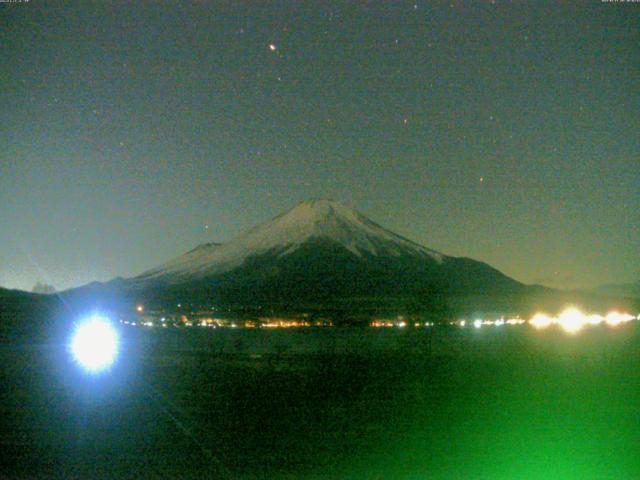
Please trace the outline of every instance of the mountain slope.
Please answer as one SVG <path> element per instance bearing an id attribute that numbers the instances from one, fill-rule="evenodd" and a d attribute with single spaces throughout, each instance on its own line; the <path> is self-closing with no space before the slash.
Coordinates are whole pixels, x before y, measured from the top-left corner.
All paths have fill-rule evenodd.
<path id="1" fill-rule="evenodd" d="M 18 340 L 23 341 L 27 338 L 31 341 L 42 338 L 44 331 L 51 326 L 51 313 L 57 305 L 57 296 L 37 294 L 16 290 L 10 290 L 0 287 L 0 340 Z"/>
<path id="2" fill-rule="evenodd" d="M 244 264 L 248 259 L 268 253 L 282 258 L 294 252 L 308 241 L 315 239 L 325 239 L 341 245 L 354 255 L 361 257 L 366 254 L 377 256 L 396 256 L 409 255 L 421 257 L 429 257 L 440 262 L 444 255 L 421 246 L 387 230 L 358 213 L 336 202 L 328 200 L 310 200 L 299 204 L 287 212 L 242 234 L 227 244 L 206 244 L 159 267 L 143 273 L 138 279 L 155 279 L 177 284 L 185 279 L 203 278 L 227 272 Z"/>
<path id="3" fill-rule="evenodd" d="M 243 303 L 267 299 L 320 300 L 329 298 L 399 296 L 413 295 L 432 290 L 454 293 L 476 293 L 516 291 L 524 286 L 484 263 L 464 258 L 451 257 L 422 246 L 390 231 L 340 203 L 328 200 L 310 200 L 299 204 L 287 212 L 242 234 L 226 244 L 204 245 L 128 281 L 129 288 L 158 297 L 228 299 Z"/>

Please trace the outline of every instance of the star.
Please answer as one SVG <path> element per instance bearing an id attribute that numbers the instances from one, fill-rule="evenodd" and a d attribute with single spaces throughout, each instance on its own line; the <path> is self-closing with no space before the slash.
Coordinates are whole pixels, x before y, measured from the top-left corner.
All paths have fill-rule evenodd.
<path id="1" fill-rule="evenodd" d="M 269 44 L 269 49 L 274 52 L 277 50 L 277 46 L 274 44 Z"/>

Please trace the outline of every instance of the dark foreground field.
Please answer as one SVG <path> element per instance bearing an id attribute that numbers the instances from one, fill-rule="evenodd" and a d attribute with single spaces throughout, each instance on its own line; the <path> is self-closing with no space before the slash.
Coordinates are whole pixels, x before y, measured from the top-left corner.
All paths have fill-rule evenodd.
<path id="1" fill-rule="evenodd" d="M 424 331 L 325 330 L 285 331 L 129 331 L 117 365 L 106 376 L 85 376 L 68 360 L 64 345 L 5 345 L 0 348 L 0 478 L 141 478 L 342 479 L 640 479 L 640 330 L 633 324 L 614 330 L 599 326 L 571 337 L 556 331 L 537 332 L 525 327 Z"/>

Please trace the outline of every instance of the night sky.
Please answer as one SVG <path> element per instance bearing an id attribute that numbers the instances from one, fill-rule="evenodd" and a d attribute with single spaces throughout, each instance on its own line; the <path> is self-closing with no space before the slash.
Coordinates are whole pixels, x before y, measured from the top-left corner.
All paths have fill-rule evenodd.
<path id="1" fill-rule="evenodd" d="M 207 241 L 224 241 L 310 197 L 330 197 L 353 207 L 389 229 L 442 252 L 485 261 L 520 281 L 570 288 L 640 279 L 640 3 L 560 2 L 406 2 L 105 2 L 77 4 L 34 1 L 0 6 L 0 286 L 29 290 L 39 280 L 60 289 L 117 276 L 133 276 Z"/>

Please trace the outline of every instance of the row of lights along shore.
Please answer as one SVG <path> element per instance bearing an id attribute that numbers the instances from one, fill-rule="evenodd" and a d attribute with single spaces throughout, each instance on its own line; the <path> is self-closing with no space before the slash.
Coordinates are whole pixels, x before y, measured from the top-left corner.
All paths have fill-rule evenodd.
<path id="1" fill-rule="evenodd" d="M 460 320 L 453 323 L 463 327 L 470 325 L 476 328 L 480 328 L 486 326 L 517 325 L 527 323 L 537 329 L 542 330 L 556 325 L 562 328 L 566 333 L 576 333 L 588 326 L 593 326 L 604 324 L 611 327 L 615 327 L 636 320 L 640 320 L 640 315 L 636 316 L 626 313 L 621 313 L 617 311 L 611 311 L 605 315 L 595 314 L 586 314 L 574 307 L 570 307 L 563 310 L 558 316 L 552 316 L 545 313 L 537 313 L 527 321 L 520 319 L 514 319 L 504 320 L 503 318 L 495 320 L 476 319 L 470 322 L 465 320 Z"/>
<path id="2" fill-rule="evenodd" d="M 93 315 L 76 326 L 69 346 L 75 360 L 79 364 L 88 372 L 96 373 L 109 368 L 117 356 L 119 339 L 118 334 L 108 318 L 98 315 Z M 526 323 L 537 329 L 545 329 L 557 324 L 567 333 L 576 333 L 585 327 L 605 324 L 610 327 L 616 327 L 635 320 L 640 320 L 640 315 L 636 316 L 616 311 L 611 311 L 605 315 L 593 314 L 585 314 L 575 307 L 569 307 L 555 317 L 542 313 L 537 313 L 528 321 L 518 318 L 489 320 L 481 319 L 476 319 L 470 322 L 463 320 L 450 323 L 461 327 L 471 326 L 477 329 L 487 326 L 499 327 L 503 325 L 521 325 Z M 403 320 L 397 323 L 377 320 L 370 324 L 375 327 L 406 327 L 407 323 Z M 424 327 L 436 326 L 432 323 L 425 322 Z M 136 309 L 140 312 L 144 309 L 140 307 Z"/>
<path id="3" fill-rule="evenodd" d="M 598 314 L 586 314 L 575 307 L 568 307 L 556 316 L 549 315 L 545 313 L 537 313 L 528 320 L 519 317 L 511 318 L 486 319 L 478 318 L 471 320 L 464 319 L 448 322 L 452 326 L 481 328 L 487 326 L 519 325 L 528 324 L 537 329 L 541 330 L 555 325 L 561 327 L 566 333 L 575 333 L 587 326 L 592 326 L 603 324 L 613 327 L 635 320 L 640 320 L 640 315 L 635 316 L 628 313 L 623 313 L 613 310 L 604 315 Z M 403 316 L 395 319 L 377 319 L 370 322 L 369 327 L 393 327 L 404 328 L 411 324 Z M 278 326 L 283 328 L 305 326 L 312 326 L 311 322 L 294 320 L 286 322 L 280 321 L 273 324 L 269 323 L 261 326 Z M 437 325 L 433 322 L 415 322 L 410 326 L 419 327 L 433 327 Z M 137 305 L 136 311 L 141 314 L 145 308 L 141 305 Z M 153 322 L 139 322 L 144 326 L 153 326 Z M 136 326 L 135 322 L 124 321 L 120 323 Z M 230 326 L 237 328 L 238 324 L 232 322 Z M 208 326 L 201 322 L 194 324 L 197 325 Z M 193 322 L 188 322 L 188 326 L 192 326 Z M 166 318 L 161 318 L 163 324 Z"/>

